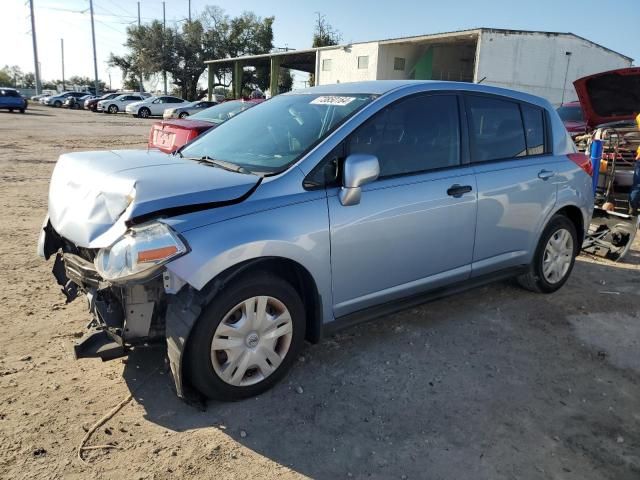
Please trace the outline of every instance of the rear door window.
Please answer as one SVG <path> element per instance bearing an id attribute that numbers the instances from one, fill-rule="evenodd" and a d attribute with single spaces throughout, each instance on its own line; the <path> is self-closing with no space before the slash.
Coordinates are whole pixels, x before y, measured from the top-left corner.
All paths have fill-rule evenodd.
<path id="1" fill-rule="evenodd" d="M 523 156 L 527 154 L 524 128 L 519 106 L 517 102 L 486 96 L 478 96 L 468 95 L 466 101 L 469 117 L 472 151 L 472 162 L 482 162 L 506 159 Z"/>

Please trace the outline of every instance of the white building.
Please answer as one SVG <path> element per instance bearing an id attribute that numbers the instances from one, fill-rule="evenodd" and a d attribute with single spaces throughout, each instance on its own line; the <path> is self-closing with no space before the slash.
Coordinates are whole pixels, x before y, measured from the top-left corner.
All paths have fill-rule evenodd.
<path id="1" fill-rule="evenodd" d="M 597 72 L 631 66 L 633 59 L 571 33 L 563 33 L 505 30 L 482 28 L 472 30 L 357 43 L 319 49 L 317 53 L 316 80 L 319 85 L 365 80 L 402 79 L 426 79 L 476 82 L 528 92 L 543 97 L 556 104 L 577 99 L 572 83 L 575 79 Z"/>
<path id="2" fill-rule="evenodd" d="M 541 96 L 556 104 L 577 99 L 572 83 L 575 79 L 594 73 L 631 66 L 633 59 L 571 33 L 565 33 L 478 28 L 469 30 L 357 43 L 326 47 L 207 61 L 211 91 L 215 69 L 231 70 L 233 74 L 233 91 L 237 98 L 242 89 L 239 83 L 243 67 L 271 67 L 271 90 L 276 91 L 279 68 L 289 68 L 315 74 L 315 80 L 318 85 L 366 80 L 405 79 L 446 80 L 474 82 L 514 89 Z"/>

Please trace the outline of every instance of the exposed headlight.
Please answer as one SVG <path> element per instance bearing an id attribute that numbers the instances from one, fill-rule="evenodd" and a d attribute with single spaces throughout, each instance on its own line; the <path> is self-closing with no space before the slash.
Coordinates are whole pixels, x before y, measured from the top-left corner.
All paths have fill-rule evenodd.
<path id="1" fill-rule="evenodd" d="M 166 225 L 162 223 L 153 223 L 148 225 L 132 228 L 115 243 L 110 247 L 99 250 L 94 262 L 97 272 L 107 281 L 120 281 L 144 278 L 152 275 L 163 265 L 169 261 L 187 253 L 188 248 L 174 232 Z"/>

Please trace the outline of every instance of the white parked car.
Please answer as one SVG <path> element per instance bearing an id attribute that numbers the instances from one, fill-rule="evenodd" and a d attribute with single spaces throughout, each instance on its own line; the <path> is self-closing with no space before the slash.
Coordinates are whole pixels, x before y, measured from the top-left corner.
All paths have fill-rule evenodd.
<path id="1" fill-rule="evenodd" d="M 112 99 L 99 101 L 97 105 L 97 111 L 101 111 L 107 113 L 113 113 L 124 112 L 126 107 L 131 103 L 138 102 L 144 100 L 144 95 L 137 93 L 135 94 L 124 94 L 119 96 Z"/>
<path id="2" fill-rule="evenodd" d="M 162 116 L 166 108 L 173 108 L 183 106 L 191 103 L 178 97 L 168 96 L 157 96 L 148 98 L 142 101 L 129 104 L 126 108 L 126 113 L 143 118 L 147 118 L 151 116 Z"/>

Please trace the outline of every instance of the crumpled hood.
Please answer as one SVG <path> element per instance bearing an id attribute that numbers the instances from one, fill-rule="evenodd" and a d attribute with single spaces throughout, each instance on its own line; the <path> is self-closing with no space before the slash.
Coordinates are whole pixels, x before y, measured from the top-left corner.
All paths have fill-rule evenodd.
<path id="1" fill-rule="evenodd" d="M 640 112 L 640 67 L 631 67 L 603 72 L 581 78 L 573 82 L 588 125 L 592 128 L 605 123 L 634 119 Z"/>
<path id="2" fill-rule="evenodd" d="M 218 203 L 226 203 L 240 199 L 254 188 L 260 180 L 258 176 L 236 173 L 155 151 L 129 150 L 69 153 L 62 155 L 58 160 L 51 179 L 49 194 L 49 216 L 51 224 L 59 234 L 81 247 L 100 248 L 111 245 L 127 230 L 127 222 L 134 222 L 138 219 L 150 219 L 180 208 L 197 205 L 214 206 Z"/>

